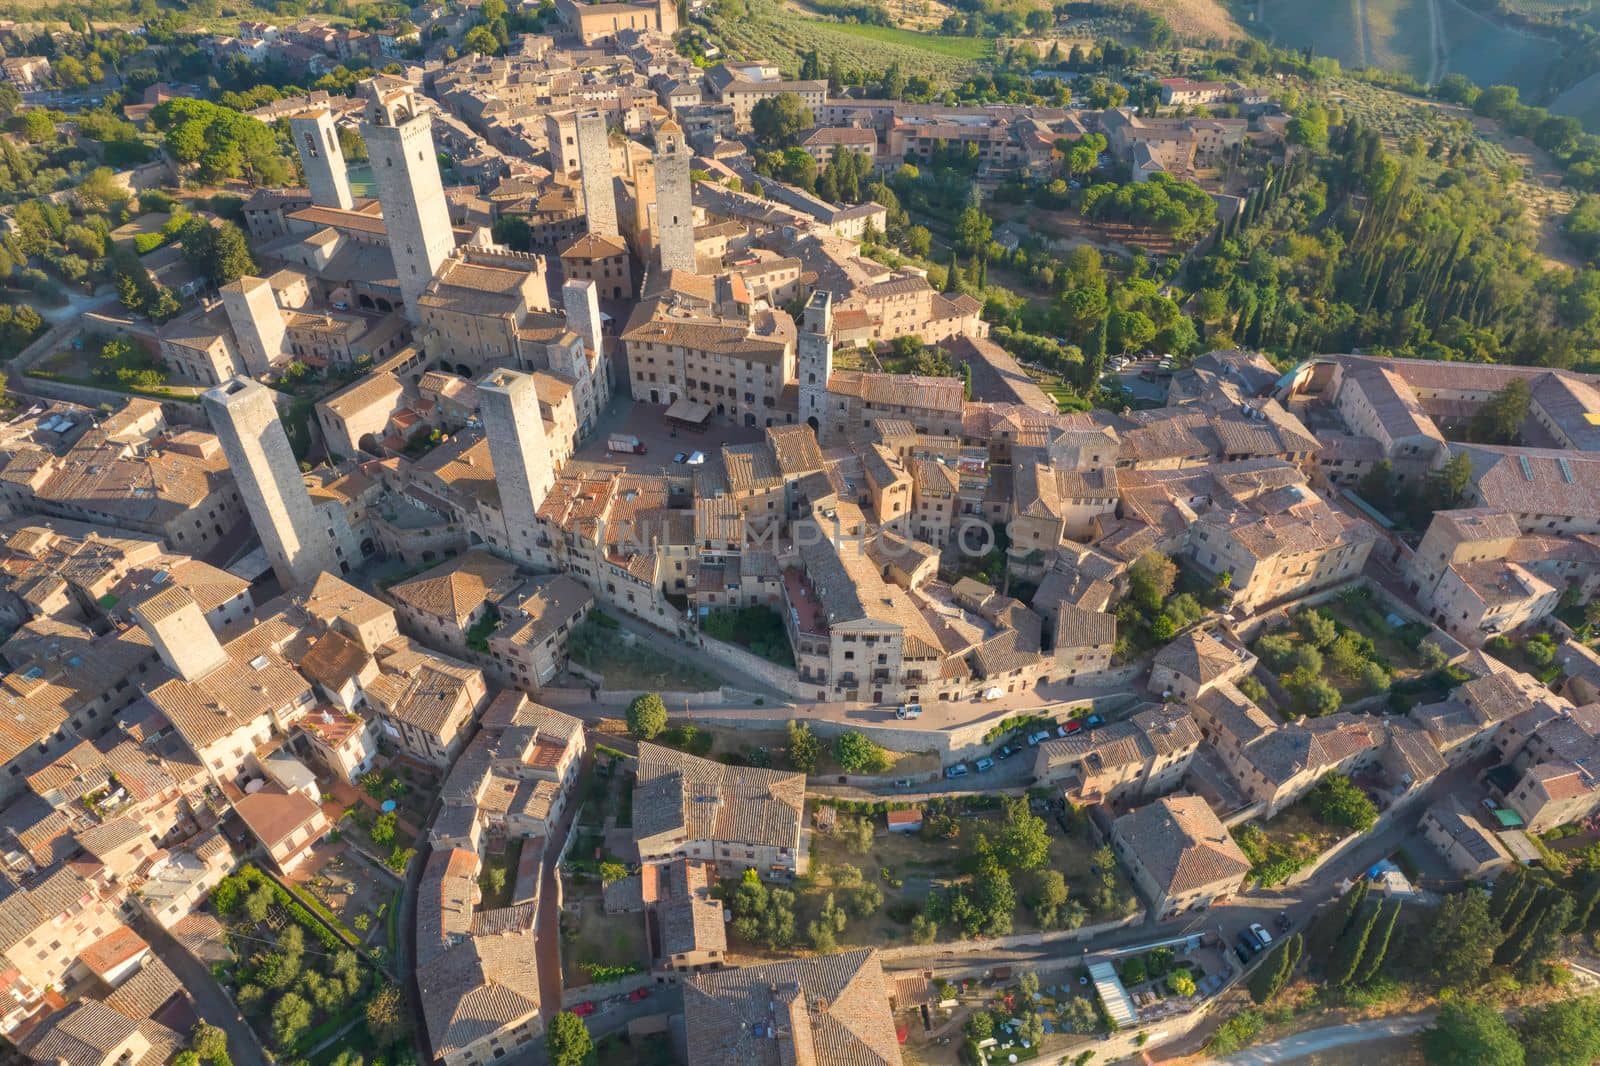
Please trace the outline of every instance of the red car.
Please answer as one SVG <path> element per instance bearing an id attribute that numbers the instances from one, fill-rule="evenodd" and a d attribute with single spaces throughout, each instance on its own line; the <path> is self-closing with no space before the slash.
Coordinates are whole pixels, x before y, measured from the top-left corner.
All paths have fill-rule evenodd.
<path id="1" fill-rule="evenodd" d="M 571 1013 L 580 1017 L 586 1017 L 594 1013 L 596 1009 L 596 1004 L 591 1001 L 585 1001 L 578 1004 L 572 1008 Z"/>
<path id="2" fill-rule="evenodd" d="M 628 995 L 629 1000 L 635 1002 L 640 1001 L 648 997 L 650 990 L 646 987 L 642 987 L 635 990 Z"/>

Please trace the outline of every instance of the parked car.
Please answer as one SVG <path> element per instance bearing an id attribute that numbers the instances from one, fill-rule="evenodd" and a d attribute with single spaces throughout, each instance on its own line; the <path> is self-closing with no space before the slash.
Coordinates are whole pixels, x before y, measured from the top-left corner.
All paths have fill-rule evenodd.
<path id="1" fill-rule="evenodd" d="M 1083 722 L 1077 719 L 1073 719 L 1059 726 L 1057 730 L 1057 735 L 1063 738 L 1072 736 L 1082 730 L 1083 726 Z"/>
<path id="2" fill-rule="evenodd" d="M 1249 928 L 1249 932 L 1254 936 L 1260 947 L 1264 949 L 1270 946 L 1273 941 L 1271 934 L 1259 923 L 1253 923 Z"/>
<path id="3" fill-rule="evenodd" d="M 680 465 L 685 463 L 688 457 L 688 453 L 681 451 L 674 453 L 673 462 Z"/>
<path id="4" fill-rule="evenodd" d="M 1092 714 L 1083 720 L 1085 728 L 1093 730 L 1099 728 L 1105 724 L 1103 716 L 1096 714 Z"/>
<path id="5" fill-rule="evenodd" d="M 958 763 L 946 768 L 945 775 L 948 779 L 953 779 L 965 776 L 969 773 L 969 767 L 964 763 Z"/>
<path id="6" fill-rule="evenodd" d="M 995 765 L 993 758 L 984 757 L 977 760 L 975 764 L 976 770 L 980 773 L 990 771 Z"/>
<path id="7" fill-rule="evenodd" d="M 1009 743 L 1000 747 L 996 752 L 996 757 L 1003 760 L 1009 758 L 1017 753 L 1018 749 Z"/>
<path id="8" fill-rule="evenodd" d="M 650 991 L 648 987 L 641 987 L 628 994 L 629 1001 L 637 1002 L 648 998 Z"/>
<path id="9" fill-rule="evenodd" d="M 596 1012 L 596 1004 L 592 1001 L 584 1001 L 574 1006 L 570 1012 L 580 1017 L 586 1017 Z"/>
<path id="10" fill-rule="evenodd" d="M 1241 954 L 1241 959 L 1246 961 L 1260 951 L 1260 946 L 1250 929 L 1239 931 L 1237 939 Z"/>
<path id="11" fill-rule="evenodd" d="M 1484 808 L 1489 812 L 1493 812 L 1499 809 L 1499 805 L 1492 797 L 1484 797 L 1481 801 Z"/>
<path id="12" fill-rule="evenodd" d="M 1052 733 L 1048 730 L 1040 730 L 1029 735 L 1026 740 L 1027 745 L 1031 747 L 1036 746 L 1041 742 L 1050 738 Z"/>

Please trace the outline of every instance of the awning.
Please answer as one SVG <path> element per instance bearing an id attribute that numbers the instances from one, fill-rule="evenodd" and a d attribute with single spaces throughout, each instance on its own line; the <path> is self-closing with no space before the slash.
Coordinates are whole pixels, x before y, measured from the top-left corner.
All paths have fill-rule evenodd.
<path id="1" fill-rule="evenodd" d="M 681 398 L 671 403 L 664 416 L 669 420 L 692 425 L 704 425 L 708 420 L 712 412 L 712 407 L 708 404 L 702 403 L 685 398 Z"/>

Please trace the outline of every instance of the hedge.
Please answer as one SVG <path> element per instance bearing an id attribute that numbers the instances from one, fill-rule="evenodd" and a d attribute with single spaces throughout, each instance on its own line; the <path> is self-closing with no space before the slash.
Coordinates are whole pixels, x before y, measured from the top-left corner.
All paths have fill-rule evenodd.
<path id="1" fill-rule="evenodd" d="M 247 864 L 232 876 L 253 889 L 256 885 L 265 884 L 277 902 L 284 907 L 290 917 L 303 927 L 326 948 L 333 950 L 344 948 L 360 948 L 362 941 L 318 901 L 304 894 L 292 892 L 281 883 L 270 877 L 253 864 Z"/>

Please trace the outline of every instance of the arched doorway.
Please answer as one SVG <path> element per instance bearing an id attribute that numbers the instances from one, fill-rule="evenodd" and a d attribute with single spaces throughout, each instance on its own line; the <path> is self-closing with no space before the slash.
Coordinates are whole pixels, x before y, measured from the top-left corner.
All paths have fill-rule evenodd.
<path id="1" fill-rule="evenodd" d="M 807 417 L 806 424 L 815 432 L 820 432 L 820 427 L 818 419 L 814 416 Z"/>

